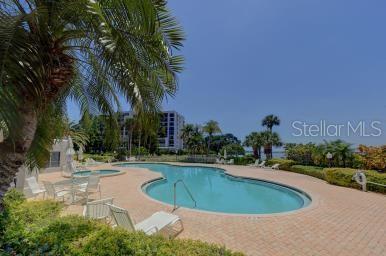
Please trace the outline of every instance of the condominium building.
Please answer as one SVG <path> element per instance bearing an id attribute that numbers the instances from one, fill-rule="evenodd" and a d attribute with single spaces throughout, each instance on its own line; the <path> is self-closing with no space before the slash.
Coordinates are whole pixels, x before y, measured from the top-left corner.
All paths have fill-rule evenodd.
<path id="1" fill-rule="evenodd" d="M 176 111 L 162 111 L 160 118 L 160 128 L 158 132 L 158 136 L 159 148 L 174 151 L 178 150 L 183 149 L 183 142 L 181 138 L 181 131 L 185 123 L 184 117 Z M 124 124 L 127 119 L 133 118 L 133 112 L 129 111 L 125 111 L 120 113 L 118 121 L 121 127 L 120 137 L 122 141 L 128 141 L 129 132 Z"/>
<path id="2" fill-rule="evenodd" d="M 183 141 L 181 138 L 181 131 L 185 123 L 184 117 L 175 111 L 164 111 L 161 116 L 160 123 L 160 127 L 161 127 L 158 140 L 160 148 L 170 150 L 178 150 L 183 149 L 184 145 L 183 146 Z"/>

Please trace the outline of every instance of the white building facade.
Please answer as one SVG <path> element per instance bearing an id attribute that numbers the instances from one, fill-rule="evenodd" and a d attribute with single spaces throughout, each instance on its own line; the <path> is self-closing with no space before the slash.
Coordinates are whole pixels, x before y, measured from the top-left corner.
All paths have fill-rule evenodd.
<path id="1" fill-rule="evenodd" d="M 181 133 L 182 129 L 185 124 L 185 120 L 182 115 L 175 111 L 164 111 L 161 116 L 160 120 L 160 124 L 161 130 L 159 133 L 159 139 L 158 137 L 159 147 L 162 149 L 170 150 L 174 151 L 178 150 L 182 150 L 184 146 L 183 141 L 181 137 Z"/>

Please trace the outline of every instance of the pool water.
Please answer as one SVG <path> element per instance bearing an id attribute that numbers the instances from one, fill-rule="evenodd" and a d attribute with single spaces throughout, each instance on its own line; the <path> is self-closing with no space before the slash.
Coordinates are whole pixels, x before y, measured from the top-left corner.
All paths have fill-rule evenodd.
<path id="1" fill-rule="evenodd" d="M 73 176 L 78 177 L 86 177 L 91 175 L 91 173 L 94 173 L 101 176 L 107 176 L 117 174 L 121 172 L 118 170 L 106 170 L 102 169 L 102 170 L 91 171 L 87 170 L 78 171 L 73 174 Z"/>
<path id="2" fill-rule="evenodd" d="M 157 200 L 173 205 L 173 184 L 180 179 L 184 181 L 197 203 L 196 208 L 194 203 L 182 184 L 178 182 L 177 189 L 177 205 L 190 208 L 216 212 L 246 214 L 264 214 L 285 212 L 299 209 L 305 207 L 310 204 L 310 199 L 304 192 L 274 183 L 251 179 L 234 177 L 224 173 L 224 170 L 210 167 L 184 166 L 178 166 L 166 164 L 136 163 L 120 164 L 120 166 L 146 168 L 156 172 L 160 172 L 166 178 L 149 183 L 142 188 L 149 196 Z"/>

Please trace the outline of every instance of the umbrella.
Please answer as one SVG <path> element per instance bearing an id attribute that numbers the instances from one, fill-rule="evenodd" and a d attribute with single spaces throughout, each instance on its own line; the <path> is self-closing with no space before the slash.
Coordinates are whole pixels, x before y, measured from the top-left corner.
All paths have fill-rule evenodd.
<path id="1" fill-rule="evenodd" d="M 73 143 L 71 137 L 68 137 L 68 141 L 66 153 L 66 158 L 67 166 L 70 167 L 73 161 L 73 155 L 75 154 L 75 150 L 73 148 Z"/>
<path id="2" fill-rule="evenodd" d="M 78 160 L 82 160 L 83 158 L 83 151 L 81 147 L 80 147 L 77 153 L 78 155 Z"/>

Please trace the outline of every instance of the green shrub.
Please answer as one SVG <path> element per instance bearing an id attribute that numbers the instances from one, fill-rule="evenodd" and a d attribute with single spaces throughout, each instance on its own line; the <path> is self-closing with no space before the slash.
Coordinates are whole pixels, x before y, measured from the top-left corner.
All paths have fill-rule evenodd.
<path id="1" fill-rule="evenodd" d="M 352 178 L 356 171 L 356 169 L 344 168 L 325 168 L 325 173 L 326 181 L 331 184 L 347 187 L 358 188 L 356 189 L 361 189 L 361 186 L 355 182 Z M 366 170 L 365 173 L 368 181 L 386 185 L 386 174 L 382 174 L 375 171 L 370 170 Z M 378 185 L 372 184 L 367 184 L 367 188 L 369 191 L 373 191 L 382 193 L 386 193 L 386 188 Z"/>
<path id="2" fill-rule="evenodd" d="M 267 165 L 271 166 L 275 164 L 280 164 L 280 169 L 283 170 L 290 170 L 291 166 L 295 164 L 295 161 L 286 159 L 276 158 L 274 158 L 267 161 Z"/>
<path id="3" fill-rule="evenodd" d="M 17 251 L 25 254 L 25 251 L 33 245 L 32 237 L 37 231 L 58 217 L 62 208 L 61 204 L 57 202 L 48 200 L 44 201 L 29 201 L 21 202 L 18 197 L 15 201 L 6 203 L 6 216 L 4 216 L 4 226 L 3 239 L 1 243 L 1 247 L 6 248 L 11 251 Z"/>
<path id="4" fill-rule="evenodd" d="M 107 256 L 122 255 L 136 255 L 140 256 L 153 255 L 198 256 L 205 256 L 209 255 L 218 256 L 231 256 L 244 255 L 240 253 L 234 253 L 219 246 L 198 241 L 177 239 L 171 240 L 166 239 L 160 236 L 148 236 L 140 232 L 130 232 L 120 229 L 113 230 L 110 228 L 101 228 L 101 230 L 92 234 L 76 243 L 73 244 L 71 255 L 103 255 Z"/>
<path id="5" fill-rule="evenodd" d="M 80 216 L 66 216 L 64 217 L 56 219 L 49 224 L 38 231 L 34 234 L 32 239 L 33 245 L 30 250 L 30 254 L 32 251 L 36 254 L 43 255 L 43 254 L 60 255 L 69 255 L 69 248 L 72 243 L 91 234 L 92 232 L 96 231 L 101 228 L 102 224 L 91 220 L 88 220 Z"/>
<path id="6" fill-rule="evenodd" d="M 249 155 L 241 157 L 235 157 L 234 159 L 234 163 L 237 165 L 244 165 L 253 164 L 256 160 L 253 156 Z"/>
<path id="7" fill-rule="evenodd" d="M 15 191 L 11 191 L 4 197 L 5 207 L 1 220 L 4 230 L 0 237 L 0 255 L 122 255 L 128 255 L 145 256 L 149 255 L 203 256 L 234 256 L 243 255 L 239 253 L 234 253 L 222 247 L 198 241 L 177 239 L 169 240 L 160 236 L 148 236 L 140 232 L 130 232 L 120 229 L 113 229 L 107 225 L 96 221 L 86 219 L 80 216 L 71 216 L 59 217 L 62 204 L 54 201 L 26 201 L 22 195 Z"/>
<path id="8" fill-rule="evenodd" d="M 310 166 L 296 165 L 292 165 L 289 171 L 293 172 L 307 175 L 315 177 L 321 179 L 325 179 L 325 174 L 322 167 Z"/>
<path id="9" fill-rule="evenodd" d="M 104 162 L 110 162 L 114 160 L 115 158 L 115 156 L 109 153 L 106 153 L 102 154 L 83 154 L 83 161 L 87 159 L 87 158 L 91 158 L 95 160 L 95 161 Z"/>

